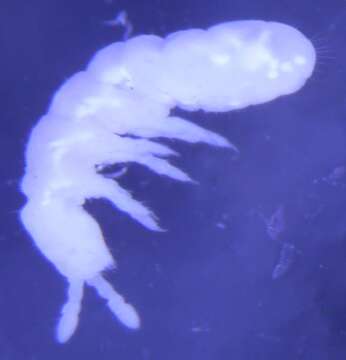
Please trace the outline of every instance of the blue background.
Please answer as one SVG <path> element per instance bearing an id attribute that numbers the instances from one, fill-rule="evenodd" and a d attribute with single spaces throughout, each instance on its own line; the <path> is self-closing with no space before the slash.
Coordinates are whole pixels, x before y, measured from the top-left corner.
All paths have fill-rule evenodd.
<path id="1" fill-rule="evenodd" d="M 94 359 L 145 360 L 277 360 L 338 360 L 346 357 L 346 176 L 341 174 L 334 185 L 328 179 L 334 168 L 346 166 L 346 69 L 345 65 L 346 3 L 341 0 L 298 1 L 202 0 L 167 1 L 37 0 L 28 1 L 2 0 L 0 6 L 1 85 L 0 110 L 1 203 L 0 208 L 0 360 Z M 57 345 L 54 340 L 54 330 L 66 289 L 66 282 L 40 254 L 18 221 L 18 212 L 25 200 L 17 188 L 24 169 L 23 153 L 29 132 L 46 109 L 53 94 L 62 82 L 85 66 L 93 54 L 103 46 L 121 39 L 122 29 L 103 26 L 102 21 L 112 18 L 121 9 L 127 10 L 136 34 L 151 33 L 163 36 L 177 30 L 195 27 L 205 28 L 220 22 L 244 19 L 276 20 L 297 27 L 313 41 L 318 55 L 316 70 L 312 78 L 300 92 L 263 105 L 224 114 L 184 113 L 187 118 L 224 135 L 240 148 L 240 156 L 203 145 L 173 144 L 183 155 L 175 162 L 198 181 L 198 185 L 181 184 L 157 176 L 138 166 L 130 165 L 127 173 L 119 181 L 155 211 L 167 232 L 158 234 L 148 231 L 104 202 L 89 202 L 87 207 L 100 222 L 110 248 L 118 262 L 118 270 L 107 273 L 106 277 L 139 311 L 144 325 L 140 331 L 132 332 L 122 327 L 92 290 L 86 289 L 79 329 L 67 345 Z M 294 244 L 296 251 L 294 262 L 286 274 L 275 281 L 271 275 L 284 241 Z M 263 218 L 269 217 L 280 205 L 284 206 L 286 227 L 279 242 L 269 238 Z"/>

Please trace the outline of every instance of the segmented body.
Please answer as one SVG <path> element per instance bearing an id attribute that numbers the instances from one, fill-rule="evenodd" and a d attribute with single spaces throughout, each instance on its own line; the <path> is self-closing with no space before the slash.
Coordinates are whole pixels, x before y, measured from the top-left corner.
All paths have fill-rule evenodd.
<path id="1" fill-rule="evenodd" d="M 93 286 L 108 302 L 108 306 L 121 322 L 133 329 L 141 325 L 137 313 L 103 278 L 101 273 L 114 265 L 114 261 L 104 241 L 102 232 L 96 221 L 83 208 L 86 199 L 104 198 L 109 200 L 120 210 L 125 212 L 150 230 L 161 230 L 156 218 L 148 208 L 135 199 L 113 179 L 102 175 L 99 170 L 111 164 L 135 162 L 147 167 L 157 174 L 167 176 L 179 181 L 192 181 L 186 173 L 169 163 L 168 158 L 177 154 L 158 140 L 164 137 L 193 143 L 200 142 L 215 146 L 235 148 L 222 136 L 202 128 L 182 118 L 170 115 L 170 111 L 177 106 L 186 110 L 227 111 L 269 101 L 279 96 L 297 91 L 311 74 L 315 61 L 315 54 L 311 43 L 298 31 L 286 25 L 256 21 L 240 21 L 218 25 L 206 31 L 194 29 L 175 33 L 164 39 L 154 36 L 139 36 L 125 42 L 113 44 L 97 53 L 86 70 L 78 73 L 66 81 L 56 93 L 46 115 L 42 117 L 31 133 L 26 152 L 26 171 L 22 184 L 22 190 L 29 200 L 21 212 L 21 220 L 39 249 L 69 281 L 68 301 L 63 308 L 57 331 L 57 339 L 61 342 L 67 341 L 77 328 L 84 283 Z"/>

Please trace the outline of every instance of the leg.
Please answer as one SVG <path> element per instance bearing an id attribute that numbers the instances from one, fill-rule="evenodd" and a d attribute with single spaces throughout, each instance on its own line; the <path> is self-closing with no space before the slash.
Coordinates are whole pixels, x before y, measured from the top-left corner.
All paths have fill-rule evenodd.
<path id="1" fill-rule="evenodd" d="M 80 280 L 69 280 L 68 296 L 67 300 L 62 309 L 60 318 L 57 327 L 56 337 L 58 342 L 63 343 L 67 342 L 71 337 L 74 333 L 78 325 L 79 319 L 79 315 L 81 308 L 81 304 L 83 293 L 84 282 Z"/>
<path id="2" fill-rule="evenodd" d="M 138 329 L 140 326 L 140 319 L 136 311 L 133 306 L 125 302 L 124 298 L 114 290 L 110 284 L 99 274 L 92 279 L 87 281 L 87 284 L 95 288 L 99 295 L 101 297 L 107 300 L 107 304 L 112 312 L 118 319 L 121 323 L 128 327 L 132 329 Z"/>

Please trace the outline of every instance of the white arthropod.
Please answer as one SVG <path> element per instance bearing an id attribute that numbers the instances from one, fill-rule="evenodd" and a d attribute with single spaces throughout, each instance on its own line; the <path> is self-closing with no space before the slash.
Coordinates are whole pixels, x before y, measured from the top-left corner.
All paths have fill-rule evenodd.
<path id="1" fill-rule="evenodd" d="M 99 174 L 97 170 L 111 164 L 133 162 L 146 166 L 154 172 L 181 181 L 191 181 L 187 174 L 169 163 L 167 159 L 177 153 L 165 145 L 159 144 L 159 138 L 164 137 L 193 143 L 200 142 L 215 146 L 233 147 L 225 138 L 179 117 L 169 115 L 174 106 L 190 111 L 201 109 L 205 111 L 223 112 L 269 101 L 279 96 L 292 93 L 301 88 L 314 69 L 315 53 L 312 43 L 296 29 L 280 23 L 257 21 L 236 21 L 218 25 L 205 30 L 193 29 L 174 33 L 164 38 L 150 35 L 138 36 L 124 42 L 115 43 L 97 52 L 86 69 L 69 78 L 56 93 L 47 112 L 33 129 L 26 150 L 26 168 L 21 187 L 28 200 L 21 212 L 21 220 L 38 248 L 67 279 L 69 284 L 68 299 L 63 308 L 57 328 L 57 340 L 62 343 L 69 339 L 77 328 L 84 284 L 94 287 L 100 296 L 106 299 L 111 310 L 122 323 L 131 328 L 139 328 L 140 320 L 134 308 L 121 297 L 102 276 L 102 272 L 112 267 L 114 263 L 97 222 L 83 208 L 86 199 L 106 198 L 118 208 L 149 229 L 159 231 L 160 227 L 151 211 L 135 199 L 114 180 Z"/>

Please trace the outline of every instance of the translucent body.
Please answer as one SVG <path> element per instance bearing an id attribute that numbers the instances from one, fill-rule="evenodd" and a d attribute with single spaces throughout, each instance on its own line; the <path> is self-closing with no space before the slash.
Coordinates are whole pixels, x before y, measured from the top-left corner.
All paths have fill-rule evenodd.
<path id="1" fill-rule="evenodd" d="M 103 279 L 101 272 L 114 265 L 114 261 L 104 241 L 102 232 L 97 223 L 82 207 L 87 198 L 105 198 L 147 228 L 156 231 L 161 230 L 153 213 L 118 185 L 116 181 L 95 171 L 111 164 L 130 162 L 136 162 L 159 174 L 181 181 L 191 181 L 188 175 L 168 162 L 168 158 L 176 154 L 172 149 L 159 143 L 157 138 L 164 137 L 195 143 L 200 142 L 215 146 L 234 148 L 225 138 L 178 117 L 170 116 L 170 110 L 177 106 L 187 110 L 227 111 L 265 102 L 300 89 L 311 74 L 315 63 L 315 51 L 310 42 L 298 31 L 287 25 L 257 21 L 238 21 L 218 25 L 206 31 L 195 29 L 174 33 L 164 39 L 154 36 L 139 36 L 127 41 L 113 44 L 97 52 L 87 68 L 68 79 L 56 93 L 47 112 L 33 129 L 26 149 L 26 170 L 21 189 L 29 199 L 21 213 L 22 222 L 39 249 L 69 281 L 68 301 L 63 308 L 57 331 L 57 339 L 61 342 L 67 341 L 77 328 L 84 283 L 95 288 L 108 302 L 109 307 L 122 323 L 131 328 L 139 328 L 140 321 L 136 311 Z"/>

